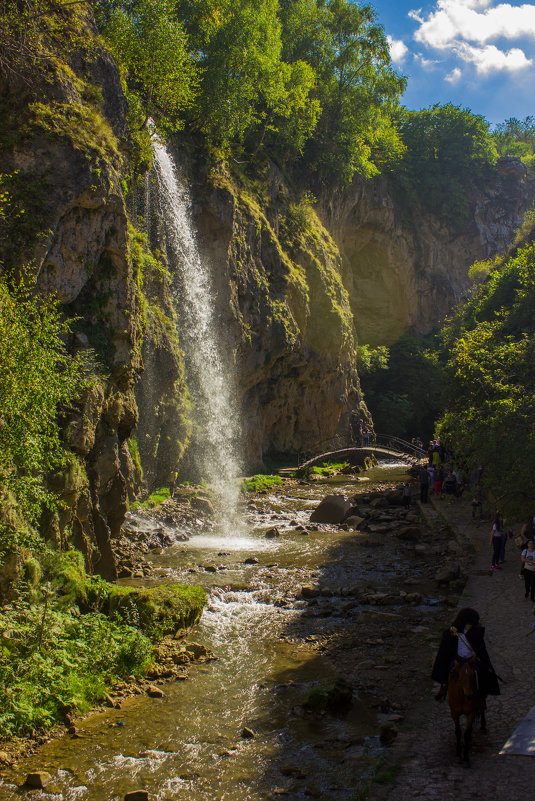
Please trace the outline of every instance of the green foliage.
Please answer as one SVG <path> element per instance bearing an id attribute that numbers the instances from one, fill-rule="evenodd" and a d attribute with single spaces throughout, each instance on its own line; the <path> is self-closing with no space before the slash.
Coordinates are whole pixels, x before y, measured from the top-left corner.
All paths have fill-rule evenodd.
<path id="1" fill-rule="evenodd" d="M 197 70 L 192 54 L 188 52 L 186 37 L 182 26 L 176 17 L 175 0 L 96 0 L 95 11 L 106 41 L 124 73 L 128 90 L 140 99 L 145 116 L 144 125 L 151 115 L 162 125 L 169 126 L 175 130 L 183 126 L 183 111 L 191 105 L 196 93 Z"/>
<path id="2" fill-rule="evenodd" d="M 25 580 L 19 584 L 17 599 L 0 608 L 0 737 L 27 734 L 33 730 L 47 728 L 61 720 L 67 711 L 83 712 L 103 698 L 118 679 L 144 674 L 152 662 L 152 639 L 192 624 L 199 618 L 207 598 L 202 588 L 175 585 L 141 589 L 120 587 L 86 575 L 82 555 L 78 551 L 58 552 L 45 550 L 38 557 L 30 556 L 25 561 Z"/>
<path id="3" fill-rule="evenodd" d="M 31 104 L 30 109 L 32 116 L 32 126 L 34 130 L 43 131 L 61 138 L 66 137 L 75 149 L 108 159 L 118 153 L 116 139 L 109 124 L 98 110 L 83 104 L 72 102 L 66 103 L 54 102 L 49 104 L 37 103 Z"/>
<path id="4" fill-rule="evenodd" d="M 22 254 L 30 252 L 35 245 L 39 236 L 47 226 L 48 218 L 46 207 L 46 201 L 49 184 L 47 180 L 41 176 L 15 171 L 8 174 L 0 174 L 0 253 L 5 265 L 11 262 L 16 263 Z"/>
<path id="5" fill-rule="evenodd" d="M 502 123 L 498 124 L 492 134 L 498 152 L 500 156 L 515 156 L 520 158 L 529 170 L 535 170 L 535 117 L 531 116 L 527 116 L 524 120 L 519 120 L 515 118 L 511 118 Z"/>
<path id="6" fill-rule="evenodd" d="M 535 487 L 535 319 L 533 315 L 535 304 L 535 245 L 531 243 L 518 250 L 491 273 L 485 284 L 477 289 L 471 298 L 448 323 L 443 332 L 444 346 L 450 357 L 447 365 L 446 376 L 449 393 L 446 412 L 439 425 L 439 432 L 472 464 L 479 463 L 484 466 L 483 478 L 484 486 L 496 503 L 515 514 L 525 514 L 531 504 Z"/>
<path id="7" fill-rule="evenodd" d="M 270 489 L 283 483 L 283 479 L 279 475 L 261 474 L 257 474 L 241 482 L 241 488 L 242 492 L 257 492 Z"/>
<path id="8" fill-rule="evenodd" d="M 373 417 L 375 428 L 379 433 L 393 435 L 408 439 L 419 436 L 425 439 L 432 435 L 435 422 L 444 407 L 444 378 L 439 358 L 439 343 L 432 336 L 427 338 L 408 335 L 403 335 L 390 349 L 388 367 L 372 372 L 364 372 L 361 377 L 361 383 L 368 407 Z"/>
<path id="9" fill-rule="evenodd" d="M 162 503 L 169 498 L 170 492 L 169 487 L 163 487 L 156 490 L 143 502 L 136 502 L 131 505 L 131 510 L 140 509 L 150 509 L 160 505 Z"/>
<path id="10" fill-rule="evenodd" d="M 185 585 L 170 585 L 141 588 L 125 587 L 108 583 L 97 577 L 92 579 L 86 589 L 88 609 L 100 611 L 118 621 L 138 628 L 153 639 L 159 639 L 162 635 L 174 633 L 195 623 L 199 618 L 206 601 L 206 594 L 202 588 Z"/>
<path id="11" fill-rule="evenodd" d="M 406 85 L 405 79 L 399 76 L 391 66 L 388 44 L 383 28 L 376 23 L 373 7 L 342 0 L 310 3 L 305 0 L 291 0 L 281 4 L 287 29 L 284 36 L 285 50 L 290 56 L 304 58 L 313 68 L 317 77 L 316 95 L 321 107 L 321 116 L 305 150 L 306 161 L 324 179 L 349 181 L 355 172 L 367 177 L 377 174 L 383 166 L 391 166 L 399 160 L 404 150 L 394 121 L 399 98 Z"/>
<path id="12" fill-rule="evenodd" d="M 356 349 L 357 365 L 358 371 L 360 376 L 379 370 L 383 370 L 388 368 L 389 350 L 386 346 L 379 346 L 374 348 L 368 345 L 359 345 Z"/>
<path id="13" fill-rule="evenodd" d="M 461 220 L 469 210 L 468 192 L 481 179 L 490 174 L 490 169 L 497 159 L 497 152 L 488 124 L 482 116 L 473 114 L 470 110 L 449 104 L 443 105 L 438 104 L 419 111 L 405 111 L 401 116 L 400 134 L 407 149 L 402 162 L 396 173 L 397 178 L 408 193 L 411 200 L 416 201 L 434 213 L 443 215 L 453 222 Z"/>
<path id="14" fill-rule="evenodd" d="M 349 467 L 349 462 L 322 462 L 320 466 L 316 465 L 311 467 L 309 473 L 316 475 L 327 476 L 331 476 L 335 475 L 340 472 Z"/>
<path id="15" fill-rule="evenodd" d="M 75 399 L 84 385 L 85 362 L 82 356 L 71 356 L 66 349 L 64 340 L 69 331 L 69 325 L 61 319 L 58 302 L 51 296 L 35 296 L 25 289 L 11 290 L 0 280 L 0 486 L 2 490 L 0 501 L 1 534 L 0 539 L 0 553 L 14 547 L 23 534 L 18 524 L 9 516 L 8 507 L 15 505 L 20 515 L 31 525 L 35 525 L 44 506 L 53 507 L 57 502 L 55 496 L 45 486 L 45 476 L 65 463 L 65 452 L 61 443 L 57 417 L 58 407 L 67 405 Z"/>

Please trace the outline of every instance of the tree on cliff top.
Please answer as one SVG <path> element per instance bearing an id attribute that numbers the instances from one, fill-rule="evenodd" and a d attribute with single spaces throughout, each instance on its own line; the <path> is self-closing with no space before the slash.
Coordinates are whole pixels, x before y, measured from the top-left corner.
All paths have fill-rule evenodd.
<path id="1" fill-rule="evenodd" d="M 197 92 L 197 70 L 192 54 L 188 51 L 186 34 L 176 15 L 174 0 L 97 0 L 95 8 L 98 23 L 104 32 L 107 43 L 120 66 L 126 81 L 127 93 L 133 94 L 141 100 L 146 122 L 152 115 L 159 123 L 176 128 L 182 127 L 184 110 L 192 104 Z"/>
<path id="2" fill-rule="evenodd" d="M 401 116 L 400 132 L 407 149 L 402 162 L 396 174 L 412 200 L 418 201 L 433 212 L 454 220 L 462 219 L 468 209 L 468 191 L 486 174 L 497 159 L 497 151 L 490 132 L 488 123 L 482 116 L 473 114 L 470 110 L 449 104 L 437 105 L 418 111 L 404 111 Z"/>

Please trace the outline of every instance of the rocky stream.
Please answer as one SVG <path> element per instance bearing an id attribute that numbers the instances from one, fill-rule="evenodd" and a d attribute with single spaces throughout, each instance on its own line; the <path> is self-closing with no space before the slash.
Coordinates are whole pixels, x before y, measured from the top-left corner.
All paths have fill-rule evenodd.
<path id="1" fill-rule="evenodd" d="M 383 752 L 402 729 L 405 713 L 417 696 L 430 690 L 429 671 L 436 635 L 455 602 L 469 555 L 441 518 L 426 510 L 426 521 L 418 509 L 404 510 L 397 487 L 407 479 L 406 467 L 392 465 L 375 468 L 357 477 L 341 476 L 311 481 L 287 479 L 282 486 L 243 501 L 242 513 L 248 524 L 234 536 L 224 536 L 197 510 L 179 519 L 171 501 L 158 513 L 142 511 L 127 518 L 128 537 L 122 541 L 122 582 L 157 584 L 171 582 L 201 584 L 209 594 L 209 603 L 197 628 L 167 654 L 172 670 L 159 667 L 145 683 L 119 688 L 106 706 L 79 721 L 67 721 L 68 730 L 2 770 L 1 798 L 10 801 L 29 795 L 37 801 L 121 801 L 129 791 L 144 790 L 151 801 L 257 801 L 316 798 L 349 801 L 358 798 L 381 762 Z M 310 523 L 311 513 L 330 492 L 353 497 L 355 515 L 347 524 Z M 29 772 L 48 773 L 44 788 L 30 790 L 23 784 Z"/>

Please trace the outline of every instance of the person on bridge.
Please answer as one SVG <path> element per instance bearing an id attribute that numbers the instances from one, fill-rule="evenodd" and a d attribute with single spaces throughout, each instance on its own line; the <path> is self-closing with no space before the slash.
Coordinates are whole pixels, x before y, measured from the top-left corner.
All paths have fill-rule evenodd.
<path id="1" fill-rule="evenodd" d="M 473 660 L 478 678 L 478 695 L 484 699 L 488 695 L 500 695 L 500 689 L 497 676 L 492 665 L 484 640 L 485 628 L 481 626 L 479 613 L 473 608 L 463 608 L 459 612 L 452 625 L 442 633 L 442 637 L 432 671 L 432 678 L 442 685 L 434 697 L 437 701 L 441 701 L 446 697 L 449 675 L 452 670 L 464 661 Z"/>

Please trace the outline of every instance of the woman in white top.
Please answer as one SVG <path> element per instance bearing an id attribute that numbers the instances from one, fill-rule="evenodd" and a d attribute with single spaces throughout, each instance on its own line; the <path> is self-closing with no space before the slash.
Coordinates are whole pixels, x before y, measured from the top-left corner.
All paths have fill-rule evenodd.
<path id="1" fill-rule="evenodd" d="M 530 597 L 532 601 L 535 601 L 535 544 L 533 540 L 529 540 L 526 547 L 521 554 L 521 558 L 523 570 L 523 574 L 525 585 L 525 598 Z"/>

